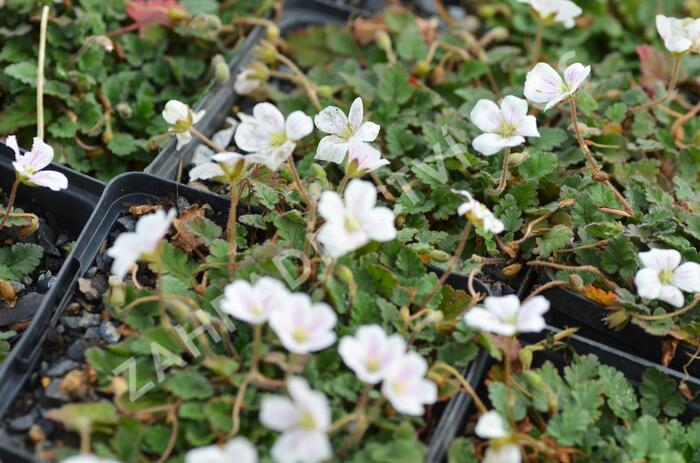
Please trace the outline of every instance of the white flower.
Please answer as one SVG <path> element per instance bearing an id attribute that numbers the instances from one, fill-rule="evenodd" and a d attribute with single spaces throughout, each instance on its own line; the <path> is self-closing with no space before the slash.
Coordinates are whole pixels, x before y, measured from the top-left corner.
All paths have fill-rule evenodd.
<path id="1" fill-rule="evenodd" d="M 234 90 L 237 94 L 242 95 L 247 95 L 259 88 L 263 81 L 258 77 L 258 73 L 253 69 L 249 68 L 240 72 L 236 77 L 234 84 Z"/>
<path id="2" fill-rule="evenodd" d="M 392 364 L 388 369 L 382 385 L 382 392 L 394 408 L 399 412 L 408 415 L 419 416 L 424 414 L 424 405 L 433 404 L 437 399 L 437 386 L 431 381 L 424 379 L 429 367 L 423 357 L 412 351 L 406 353 L 402 358 Z"/>
<path id="3" fill-rule="evenodd" d="M 239 122 L 228 116 L 225 121 L 225 128 L 216 132 L 211 138 L 212 142 L 218 146 L 226 149 L 230 144 L 236 128 Z M 198 144 L 194 151 L 192 162 L 197 165 L 209 162 L 216 153 L 212 148 L 204 144 Z"/>
<path id="4" fill-rule="evenodd" d="M 351 143 L 367 143 L 375 140 L 381 127 L 377 124 L 367 121 L 363 122 L 363 102 L 359 96 L 352 103 L 348 116 L 338 107 L 332 106 L 324 108 L 314 119 L 316 127 L 323 132 L 329 134 L 322 139 L 318 145 L 315 158 L 340 164 L 343 160 L 350 147 Z"/>
<path id="5" fill-rule="evenodd" d="M 483 414 L 479 419 L 474 432 L 482 439 L 494 440 L 485 453 L 482 463 L 520 463 L 521 459 L 521 454 L 518 446 L 510 442 L 497 442 L 500 440 L 510 436 L 510 435 L 500 414 L 497 411 L 493 410 Z"/>
<path id="6" fill-rule="evenodd" d="M 560 23 L 570 29 L 574 27 L 575 23 L 574 19 L 582 14 L 582 9 L 572 1 L 568 0 L 518 0 L 522 3 L 527 3 L 535 12 L 540 19 L 546 23 Z"/>
<path id="7" fill-rule="evenodd" d="M 39 186 L 46 187 L 54 191 L 59 191 L 68 187 L 68 181 L 65 175 L 56 171 L 46 170 L 42 170 L 50 164 L 54 157 L 54 152 L 52 147 L 45 143 L 40 137 L 35 137 L 33 143 L 31 151 L 22 155 L 15 136 L 9 136 L 6 140 L 6 145 L 13 150 L 16 159 L 12 163 L 20 182 L 29 186 Z"/>
<path id="8" fill-rule="evenodd" d="M 700 19 L 686 18 L 681 19 L 660 15 L 656 15 L 656 26 L 658 31 L 664 42 L 665 47 L 672 53 L 680 54 L 688 52 L 700 53 Z"/>
<path id="9" fill-rule="evenodd" d="M 291 398 L 276 395 L 264 397 L 261 404 L 261 409 L 259 418 L 261 423 L 268 428 L 282 433 L 273 446 L 271 452 L 273 459 L 279 463 L 317 463 L 331 458 L 333 454 L 330 442 L 326 432 L 331 423 L 331 410 L 326 396 L 322 393 L 311 389 L 305 379 L 298 377 L 293 377 L 288 380 L 287 388 Z"/>
<path id="10" fill-rule="evenodd" d="M 480 416 L 474 431 L 481 439 L 493 439 L 506 437 L 509 434 L 505 426 L 505 424 L 499 412 L 495 410 L 491 410 Z"/>
<path id="11" fill-rule="evenodd" d="M 358 328 L 354 336 L 344 336 L 339 343 L 338 351 L 346 365 L 353 370 L 356 375 L 361 381 L 371 384 L 377 384 L 386 377 L 388 369 L 403 357 L 407 345 L 402 337 L 396 334 L 388 336 L 383 328 L 378 325 L 366 325 Z"/>
<path id="12" fill-rule="evenodd" d="M 484 301 L 485 308 L 475 307 L 469 310 L 464 318 L 465 323 L 470 327 L 503 336 L 511 336 L 517 333 L 538 332 L 545 328 L 546 323 L 542 315 L 549 310 L 550 302 L 542 296 L 536 296 L 521 304 L 519 299 L 515 294 L 501 297 L 487 297 Z"/>
<path id="13" fill-rule="evenodd" d="M 545 111 L 556 105 L 561 101 L 575 94 L 579 87 L 590 74 L 591 68 L 580 63 L 575 63 L 567 67 L 562 78 L 559 73 L 546 63 L 539 63 L 527 74 L 524 89 L 524 94 L 527 99 L 535 104 L 544 105 Z"/>
<path id="14" fill-rule="evenodd" d="M 381 153 L 369 144 L 361 142 L 350 142 L 348 149 L 348 153 L 346 165 L 346 171 L 349 176 L 358 177 L 375 170 L 385 165 L 389 165 L 389 161 L 381 158 Z"/>
<path id="15" fill-rule="evenodd" d="M 473 109 L 470 116 L 472 123 L 485 133 L 474 139 L 472 145 L 479 152 L 487 156 L 493 155 L 505 148 L 519 145 L 525 142 L 525 137 L 540 137 L 537 127 L 536 118 L 531 115 L 527 115 L 528 109 L 527 101 L 508 94 L 502 101 L 500 107 L 493 102 L 485 99 L 479 100 Z"/>
<path id="16" fill-rule="evenodd" d="M 372 240 L 383 242 L 392 240 L 397 236 L 397 231 L 394 225 L 394 213 L 386 207 L 375 207 L 377 191 L 372 183 L 355 179 L 348 184 L 343 199 L 334 191 L 324 191 L 321 195 L 319 205 L 319 214 L 325 219 L 325 223 L 319 230 L 317 238 L 332 257 L 338 257 L 360 248 Z"/>
<path id="17" fill-rule="evenodd" d="M 189 175 L 191 181 L 200 180 L 213 180 L 224 183 L 230 184 L 240 177 L 245 171 L 246 166 L 252 161 L 248 157 L 238 153 L 230 152 L 222 152 L 212 156 L 212 161 L 197 165 L 190 170 Z"/>
<path id="18" fill-rule="evenodd" d="M 129 232 L 123 233 L 117 237 L 112 247 L 107 250 L 106 254 L 114 259 L 111 270 L 114 275 L 120 278 L 124 277 L 128 271 L 129 267 L 144 256 L 156 251 L 161 241 L 169 229 L 172 221 L 177 212 L 173 209 L 166 214 L 163 210 L 158 210 L 154 213 L 142 216 L 137 223 L 134 232 Z"/>
<path id="19" fill-rule="evenodd" d="M 238 280 L 226 286 L 224 290 L 224 297 L 221 303 L 221 308 L 224 312 L 248 323 L 258 325 L 265 323 L 268 319 L 271 313 L 286 304 L 290 293 L 280 281 L 270 277 L 263 276 L 253 285 L 244 280 Z"/>
<path id="20" fill-rule="evenodd" d="M 305 354 L 322 350 L 333 344 L 337 337 L 333 330 L 337 321 L 337 316 L 330 306 L 324 303 L 313 303 L 308 295 L 301 293 L 295 293 L 287 296 L 282 307 L 272 312 L 269 316 L 269 323 L 286 349 L 296 354 Z"/>
<path id="21" fill-rule="evenodd" d="M 294 111 L 285 119 L 282 113 L 271 103 L 263 102 L 256 105 L 253 110 L 253 116 L 243 114 L 239 115 L 241 123 L 236 130 L 234 139 L 238 147 L 253 154 L 248 156 L 251 160 L 265 165 L 273 171 L 278 169 L 292 153 L 296 146 L 296 142 L 313 132 L 313 121 L 301 111 Z"/>
<path id="22" fill-rule="evenodd" d="M 258 459 L 257 450 L 246 438 L 238 437 L 233 439 L 221 447 L 215 445 L 198 448 L 188 451 L 185 457 L 185 463 L 257 463 Z"/>
<path id="23" fill-rule="evenodd" d="M 464 215 L 475 225 L 486 231 L 496 234 L 501 233 L 504 229 L 504 224 L 483 204 L 474 199 L 469 192 L 462 190 L 453 190 L 454 193 L 467 197 L 468 201 L 460 205 L 457 211 L 458 215 Z"/>
<path id="24" fill-rule="evenodd" d="M 192 140 L 192 136 L 190 130 L 204 115 L 206 111 L 193 112 L 189 106 L 177 100 L 169 100 L 166 104 L 165 108 L 162 113 L 163 117 L 170 126 L 169 132 L 175 134 L 177 141 L 177 150 Z"/>
<path id="25" fill-rule="evenodd" d="M 681 308 L 684 303 L 683 291 L 693 293 L 700 293 L 700 264 L 693 262 L 688 262 L 681 265 L 681 254 L 675 250 L 650 249 L 650 251 L 639 253 L 639 258 L 644 267 L 638 271 L 635 277 L 635 282 L 639 296 L 649 299 L 657 299 Z"/>
<path id="26" fill-rule="evenodd" d="M 121 463 L 117 461 L 109 459 L 105 459 L 89 454 L 85 454 L 81 455 L 78 455 L 70 457 L 61 461 L 64 463 Z"/>

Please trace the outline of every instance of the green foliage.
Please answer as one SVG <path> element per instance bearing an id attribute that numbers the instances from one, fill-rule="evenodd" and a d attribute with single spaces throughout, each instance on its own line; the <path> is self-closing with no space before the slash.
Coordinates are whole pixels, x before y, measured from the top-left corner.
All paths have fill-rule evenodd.
<path id="1" fill-rule="evenodd" d="M 18 281 L 33 272 L 39 264 L 43 255 L 43 248 L 39 245 L 24 243 L 17 243 L 9 247 L 0 248 L 0 279 Z"/>

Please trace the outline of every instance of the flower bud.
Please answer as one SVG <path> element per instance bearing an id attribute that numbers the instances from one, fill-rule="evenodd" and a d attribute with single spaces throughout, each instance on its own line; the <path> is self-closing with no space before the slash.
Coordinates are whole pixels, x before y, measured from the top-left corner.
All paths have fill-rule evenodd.
<path id="1" fill-rule="evenodd" d="M 507 28 L 499 26 L 491 30 L 491 33 L 495 41 L 502 42 L 508 40 L 510 34 Z"/>
<path id="2" fill-rule="evenodd" d="M 427 322 L 436 324 L 442 322 L 444 319 L 444 315 L 442 311 L 436 310 L 432 310 L 430 311 L 429 311 L 425 318 L 426 323 Z"/>
<path id="3" fill-rule="evenodd" d="M 322 166 L 315 162 L 311 164 L 311 170 L 312 170 L 315 177 L 323 180 L 327 179 L 327 175 L 325 170 Z"/>
<path id="4" fill-rule="evenodd" d="M 120 102 L 120 103 L 116 105 L 116 108 L 117 112 L 121 118 L 127 119 L 131 117 L 133 113 L 131 106 L 128 103 L 124 102 Z"/>
<path id="5" fill-rule="evenodd" d="M 344 265 L 339 265 L 336 269 L 336 273 L 342 282 L 349 286 L 354 282 L 354 277 L 351 269 Z"/>
<path id="6" fill-rule="evenodd" d="M 497 13 L 497 10 L 495 6 L 491 5 L 483 5 L 478 9 L 478 13 L 480 17 L 487 19 L 493 18 Z"/>
<path id="7" fill-rule="evenodd" d="M 623 310 L 614 311 L 609 313 L 606 318 L 608 323 L 609 327 L 613 329 L 619 329 L 626 325 L 629 320 L 629 315 Z"/>
<path id="8" fill-rule="evenodd" d="M 167 17 L 171 24 L 179 24 L 185 22 L 189 17 L 189 13 L 185 9 L 179 8 L 169 8 L 167 11 Z"/>
<path id="9" fill-rule="evenodd" d="M 215 80 L 220 84 L 225 84 L 230 78 L 230 70 L 222 55 L 218 54 L 212 58 L 212 66 L 214 70 Z"/>
<path id="10" fill-rule="evenodd" d="M 391 38 L 387 32 L 383 30 L 380 30 L 375 33 L 375 40 L 377 44 L 383 51 L 392 50 L 392 43 Z"/>
<path id="11" fill-rule="evenodd" d="M 104 144 L 108 144 L 113 138 L 113 132 L 111 126 L 111 124 L 106 124 L 104 130 L 102 134 L 102 140 Z"/>
<path id="12" fill-rule="evenodd" d="M 200 14 L 193 20 L 191 24 L 196 28 L 201 30 L 205 33 L 217 33 L 221 30 L 222 26 L 221 19 L 217 15 L 209 14 Z"/>
<path id="13" fill-rule="evenodd" d="M 115 307 L 120 307 L 124 305 L 126 296 L 125 293 L 125 286 L 123 280 L 113 275 L 108 278 L 109 287 L 107 293 L 108 305 Z"/>
<path id="14" fill-rule="evenodd" d="M 544 386 L 544 382 L 541 376 L 537 373 L 531 370 L 523 371 L 523 374 L 530 385 L 532 385 L 536 390 Z"/>
<path id="15" fill-rule="evenodd" d="M 422 60 L 417 62 L 412 71 L 413 75 L 420 78 L 421 77 L 425 76 L 429 71 L 430 73 L 430 63 L 425 60 Z"/>
<path id="16" fill-rule="evenodd" d="M 442 250 L 435 249 L 430 252 L 430 259 L 436 262 L 445 262 L 449 261 L 451 257 L 450 254 Z"/>
<path id="17" fill-rule="evenodd" d="M 277 51 L 274 46 L 267 42 L 263 42 L 262 44 L 257 47 L 253 50 L 253 55 L 260 60 L 265 63 L 272 63 L 276 62 L 277 58 Z"/>
<path id="18" fill-rule="evenodd" d="M 270 70 L 268 66 L 261 62 L 257 61 L 254 61 L 249 64 L 249 68 L 253 70 L 255 74 L 256 78 L 262 81 L 267 81 L 269 78 Z"/>
<path id="19" fill-rule="evenodd" d="M 267 39 L 273 43 L 275 43 L 278 39 L 280 35 L 280 31 L 278 27 L 272 24 L 268 26 L 266 31 Z"/>
<path id="20" fill-rule="evenodd" d="M 332 97 L 336 90 L 334 87 L 328 85 L 325 85 L 318 87 L 318 92 L 319 96 L 323 97 L 328 98 Z"/>
<path id="21" fill-rule="evenodd" d="M 568 279 L 570 284 L 576 289 L 580 289 L 584 287 L 584 284 L 583 280 L 580 275 L 576 274 L 570 274 Z"/>
<path id="22" fill-rule="evenodd" d="M 406 324 L 410 322 L 410 318 L 411 316 L 409 308 L 406 306 L 402 306 L 400 309 L 400 319 Z"/>
<path id="23" fill-rule="evenodd" d="M 522 264 L 516 263 L 514 263 L 503 268 L 502 270 L 502 274 L 507 277 L 509 278 L 514 276 L 518 274 L 522 269 Z"/>
<path id="24" fill-rule="evenodd" d="M 127 382 L 123 377 L 119 376 L 114 376 L 111 380 L 111 387 L 114 395 L 118 397 L 123 395 L 127 393 L 129 389 Z"/>
<path id="25" fill-rule="evenodd" d="M 529 158 L 529 154 L 527 150 L 524 150 L 524 151 L 511 154 L 509 160 L 509 165 L 514 166 L 518 166 L 523 163 L 523 162 Z"/>

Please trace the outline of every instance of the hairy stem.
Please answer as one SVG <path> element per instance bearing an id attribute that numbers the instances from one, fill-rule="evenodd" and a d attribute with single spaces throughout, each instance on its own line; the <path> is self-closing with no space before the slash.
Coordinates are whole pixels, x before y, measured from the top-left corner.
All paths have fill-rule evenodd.
<path id="1" fill-rule="evenodd" d="M 538 27 L 533 46 L 532 53 L 532 58 L 531 65 L 534 66 L 538 62 L 541 52 L 542 42 L 544 31 L 545 26 L 544 22 L 538 19 Z"/>
<path id="2" fill-rule="evenodd" d="M 230 205 L 227 226 L 227 234 L 229 245 L 229 260 L 228 265 L 229 273 L 233 274 L 236 268 L 237 248 L 237 208 L 239 200 L 239 193 L 238 186 L 235 182 L 230 185 Z"/>
<path id="3" fill-rule="evenodd" d="M 510 153 L 511 151 L 510 146 L 505 149 L 503 164 L 502 172 L 499 184 L 495 193 L 500 194 L 504 191 L 507 184 L 507 179 L 509 168 Z"/>
<path id="4" fill-rule="evenodd" d="M 208 146 L 215 151 L 219 153 L 223 152 L 226 150 L 219 146 L 210 139 L 203 134 L 192 126 L 189 129 L 190 133 L 199 139 Z"/>
<path id="5" fill-rule="evenodd" d="M 20 182 L 17 178 L 12 185 L 9 200 L 3 218 L 1 223 L 0 221 L 0 231 L 4 227 L 10 215 L 13 208 L 16 197 L 16 195 Z"/>
<path id="6" fill-rule="evenodd" d="M 37 85 L 37 136 L 43 140 L 44 136 L 44 108 L 43 99 L 45 78 L 44 77 L 44 73 L 46 50 L 46 40 L 49 10 L 49 6 L 44 6 L 42 10 L 40 30 L 40 38 L 38 64 Z"/>
<path id="7" fill-rule="evenodd" d="M 680 56 L 676 55 L 673 62 L 671 76 L 667 90 L 664 96 L 648 103 L 632 108 L 632 112 L 638 112 L 650 109 L 662 104 L 674 97 L 680 73 L 681 65 Z"/>
<path id="8" fill-rule="evenodd" d="M 481 399 L 478 396 L 476 392 L 466 379 L 463 376 L 459 371 L 450 365 L 442 362 L 438 362 L 431 368 L 434 370 L 443 370 L 451 374 L 454 378 L 458 380 L 465 392 L 471 397 L 480 413 L 486 413 L 488 409 Z"/>

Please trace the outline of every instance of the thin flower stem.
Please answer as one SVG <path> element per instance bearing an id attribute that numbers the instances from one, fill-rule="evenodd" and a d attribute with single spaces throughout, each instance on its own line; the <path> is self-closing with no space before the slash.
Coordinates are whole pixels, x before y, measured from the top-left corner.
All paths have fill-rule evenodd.
<path id="1" fill-rule="evenodd" d="M 262 377 L 259 373 L 259 369 L 260 352 L 262 341 L 262 329 L 261 325 L 253 325 L 253 342 L 252 349 L 251 366 L 238 390 L 232 411 L 232 428 L 228 435 L 229 438 L 235 436 L 240 429 L 240 413 L 243 403 L 244 396 L 247 389 L 251 382 Z"/>
<path id="2" fill-rule="evenodd" d="M 225 149 L 221 147 L 214 142 L 192 126 L 189 129 L 190 133 L 199 139 L 212 149 L 218 153 L 225 152 Z"/>
<path id="3" fill-rule="evenodd" d="M 38 64 L 37 85 L 37 137 L 43 139 L 44 137 L 44 108 L 43 99 L 45 78 L 44 77 L 44 73 L 46 50 L 46 40 L 48 22 L 49 6 L 47 5 L 43 7 L 42 11 L 40 27 L 40 38 Z"/>
<path id="4" fill-rule="evenodd" d="M 632 108 L 632 112 L 634 113 L 650 109 L 664 103 L 674 97 L 680 73 L 681 65 L 680 56 L 676 55 L 673 62 L 671 76 L 668 88 L 666 93 L 663 97 L 645 104 Z"/>
<path id="5" fill-rule="evenodd" d="M 239 195 L 238 185 L 234 182 L 230 187 L 231 192 L 230 195 L 230 205 L 227 226 L 227 233 L 229 245 L 229 256 L 228 269 L 231 276 L 235 271 L 236 267 L 237 249 L 237 210 L 240 193 Z"/>
<path id="6" fill-rule="evenodd" d="M 307 206 L 307 207 L 311 208 L 313 204 L 304 186 L 294 163 L 293 157 L 291 155 L 287 160 L 288 166 L 289 168 L 297 188 Z"/>
<path id="7" fill-rule="evenodd" d="M 350 178 L 351 177 L 346 174 L 341 181 L 337 190 L 338 195 L 342 195 L 342 194 L 350 179 Z"/>
<path id="8" fill-rule="evenodd" d="M 262 329 L 261 325 L 253 325 L 253 339 L 251 367 L 251 373 L 257 374 L 258 372 L 260 357 L 260 353 L 262 342 Z"/>
<path id="9" fill-rule="evenodd" d="M 396 199 L 388 190 L 376 173 L 373 170 L 370 174 L 378 189 L 381 192 L 385 199 L 391 203 L 395 203 Z"/>
<path id="10" fill-rule="evenodd" d="M 335 421 L 331 425 L 326 431 L 329 435 L 330 434 L 353 422 L 357 420 L 358 416 L 355 412 L 344 416 Z"/>
<path id="11" fill-rule="evenodd" d="M 698 102 L 690 111 L 681 117 L 676 120 L 672 125 L 671 130 L 674 140 L 679 147 L 685 147 L 681 140 L 682 138 L 682 128 L 685 124 L 696 116 L 700 111 L 700 102 Z"/>
<path id="12" fill-rule="evenodd" d="M 449 13 L 442 2 L 442 0 L 433 0 L 434 5 L 436 8 L 441 17 L 445 22 L 448 26 L 450 26 L 454 24 L 454 20 L 449 14 Z"/>
<path id="13" fill-rule="evenodd" d="M 582 152 L 593 170 L 593 177 L 596 181 L 600 181 L 597 177 L 604 178 L 603 182 L 607 188 L 611 190 L 618 200 L 623 206 L 626 211 L 632 215 L 634 214 L 634 210 L 625 198 L 609 180 L 607 174 L 603 173 L 593 157 L 580 131 L 577 114 L 576 106 L 574 96 L 570 94 L 569 99 L 569 104 L 573 128 L 579 145 Z"/>
<path id="14" fill-rule="evenodd" d="M 542 42 L 545 26 L 544 22 L 538 19 L 538 27 L 533 46 L 532 53 L 532 58 L 531 65 L 534 66 L 538 62 L 541 51 Z"/>
<path id="15" fill-rule="evenodd" d="M 504 191 L 507 184 L 507 179 L 509 168 L 509 164 L 511 148 L 510 147 L 506 147 L 504 155 L 503 165 L 502 172 L 499 184 L 496 193 L 500 195 Z"/>
<path id="16" fill-rule="evenodd" d="M 514 416 L 515 398 L 513 394 L 511 380 L 512 382 L 512 361 L 510 356 L 513 346 L 514 337 L 509 335 L 506 339 L 506 345 L 504 353 L 504 379 L 506 390 L 506 407 L 507 417 L 511 427 L 511 429 L 516 429 Z"/>
<path id="17" fill-rule="evenodd" d="M 638 319 L 648 321 L 654 321 L 663 320 L 675 317 L 683 314 L 689 311 L 695 307 L 700 303 L 700 295 L 696 295 L 692 301 L 684 307 L 678 310 L 673 312 L 660 315 L 648 315 L 650 316 L 634 313 L 630 313 L 631 316 Z"/>
<path id="18" fill-rule="evenodd" d="M 291 69 L 296 74 L 299 79 L 299 82 L 305 90 L 316 109 L 320 111 L 322 109 L 320 104 L 315 86 L 294 62 L 283 54 L 277 53 L 276 58 Z"/>
<path id="19" fill-rule="evenodd" d="M 569 282 L 560 280 L 553 280 L 538 287 L 529 294 L 522 302 L 525 302 L 531 299 L 537 295 L 549 289 L 556 287 L 563 286 L 568 288 L 572 286 Z"/>
<path id="20" fill-rule="evenodd" d="M 420 310 L 423 310 L 428 304 L 432 298 L 445 282 L 454 269 L 461 256 L 472 228 L 472 222 L 469 220 L 463 231 L 457 248 L 447 268 L 439 280 L 434 286 L 429 294 L 423 300 Z"/>
<path id="21" fill-rule="evenodd" d="M 473 400 L 480 413 L 485 413 L 489 410 L 479 397 L 474 389 L 458 370 L 448 364 L 442 362 L 438 362 L 431 368 L 434 370 L 443 370 L 451 374 L 454 378 L 458 380 L 464 390 Z"/>
<path id="22" fill-rule="evenodd" d="M 3 218 L 1 223 L 0 221 L 0 231 L 4 227 L 10 215 L 13 208 L 16 197 L 16 194 L 20 183 L 19 179 L 16 179 L 12 186 L 8 203 Z"/>
<path id="23" fill-rule="evenodd" d="M 80 436 L 80 453 L 84 455 L 91 453 L 91 425 L 82 425 L 79 432 Z"/>
<path id="24" fill-rule="evenodd" d="M 172 421 L 171 432 L 167 445 L 167 446 L 162 455 L 157 461 L 156 463 L 165 463 L 170 457 L 176 445 L 179 431 L 179 421 L 177 415 L 177 410 L 172 409 L 168 411 L 168 418 Z"/>
<path id="25" fill-rule="evenodd" d="M 611 288 L 614 289 L 618 289 L 619 287 L 616 283 L 609 279 L 596 267 L 587 265 L 581 266 L 574 266 L 561 264 L 557 264 L 553 262 L 535 260 L 527 263 L 528 266 L 541 266 L 548 267 L 560 270 L 571 271 L 584 271 L 595 274 L 599 278 Z"/>

